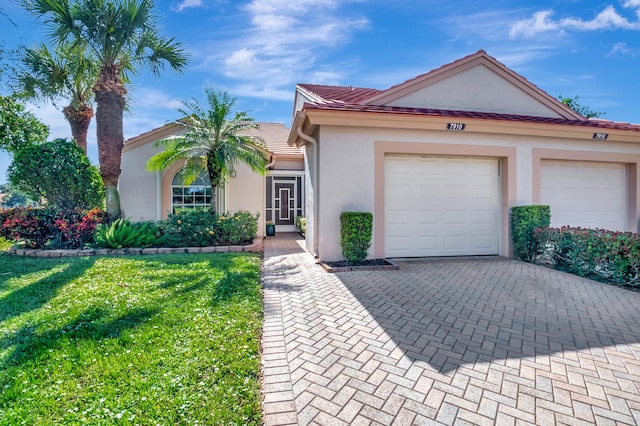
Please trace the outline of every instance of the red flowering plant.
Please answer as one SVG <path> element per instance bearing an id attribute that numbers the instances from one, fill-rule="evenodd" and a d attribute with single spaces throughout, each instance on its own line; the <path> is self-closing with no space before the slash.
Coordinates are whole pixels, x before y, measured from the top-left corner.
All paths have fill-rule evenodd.
<path id="1" fill-rule="evenodd" d="M 535 236 L 556 268 L 595 279 L 621 284 L 640 285 L 640 235 L 635 233 L 611 231 L 602 229 L 575 228 L 566 226 L 559 228 L 540 228 L 535 231 Z"/>
<path id="2" fill-rule="evenodd" d="M 85 212 L 79 210 L 59 211 L 49 208 L 29 208 L 16 208 L 0 211 L 0 235 L 9 240 L 24 244 L 25 247 L 43 249 L 74 248 L 80 248 L 93 241 L 93 233 L 96 226 L 107 220 L 107 215 L 98 208 Z"/>

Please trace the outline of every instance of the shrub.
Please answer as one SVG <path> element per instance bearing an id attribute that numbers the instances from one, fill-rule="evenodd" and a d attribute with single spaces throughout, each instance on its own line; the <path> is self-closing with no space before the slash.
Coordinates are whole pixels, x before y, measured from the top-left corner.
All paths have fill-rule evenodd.
<path id="1" fill-rule="evenodd" d="M 251 215 L 247 210 L 234 213 L 220 214 L 209 211 L 184 211 L 170 214 L 167 220 L 163 221 L 160 226 L 164 241 L 162 245 L 177 247 L 188 247 L 223 245 L 235 245 L 252 242 L 257 233 L 257 223 L 258 215 Z"/>
<path id="2" fill-rule="evenodd" d="M 296 227 L 298 228 L 299 234 L 303 237 L 307 236 L 306 235 L 306 218 L 302 216 L 297 216 L 296 221 Z"/>
<path id="3" fill-rule="evenodd" d="M 90 164 L 89 160 L 83 152 L 75 143 L 62 139 L 57 139 L 52 142 L 48 142 L 44 144 L 27 146 L 16 152 L 8 171 L 8 177 L 11 184 L 34 200 L 44 199 L 49 207 L 67 211 L 77 208 L 83 210 L 104 206 L 104 186 L 97 167 Z"/>
<path id="4" fill-rule="evenodd" d="M 154 245 L 159 242 L 159 238 L 158 234 L 159 230 L 158 226 L 152 222 L 142 222 L 132 223 L 126 219 L 120 218 L 109 224 L 103 224 L 97 227 L 94 237 L 96 245 L 99 247 L 116 249 L 134 247 L 149 247 Z"/>
<path id="5" fill-rule="evenodd" d="M 528 262 L 533 262 L 540 253 L 541 249 L 534 235 L 535 229 L 539 228 L 548 227 L 550 223 L 550 208 L 546 205 L 531 205 L 529 206 L 519 206 L 511 208 L 511 229 L 514 253 L 515 257 Z"/>
<path id="6" fill-rule="evenodd" d="M 367 257 L 367 252 L 371 242 L 372 232 L 372 224 L 373 218 L 371 213 L 367 212 L 343 212 L 340 217 L 341 227 L 341 235 L 340 242 L 342 249 L 342 254 L 351 265 L 362 261 Z"/>
<path id="7" fill-rule="evenodd" d="M 49 208 L 30 208 L 16 208 L 0 211 L 0 235 L 9 240 L 24 243 L 25 247 L 44 249 L 79 248 L 93 241 L 93 234 L 96 226 L 107 219 L 106 213 L 96 208 L 84 213 L 79 210 L 59 211 Z"/>
<path id="8" fill-rule="evenodd" d="M 620 284 L 640 285 L 640 235 L 634 233 L 610 231 L 606 230 L 563 227 L 561 228 L 543 228 L 536 230 L 535 237 L 553 264 L 558 269 L 595 279 Z"/>

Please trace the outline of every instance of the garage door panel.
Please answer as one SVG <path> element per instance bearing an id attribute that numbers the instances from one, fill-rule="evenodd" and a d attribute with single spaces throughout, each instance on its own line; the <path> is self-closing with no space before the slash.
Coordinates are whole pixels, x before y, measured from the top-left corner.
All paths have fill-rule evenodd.
<path id="1" fill-rule="evenodd" d="M 416 237 L 416 242 L 418 250 L 425 250 L 430 251 L 438 249 L 438 238 L 435 236 L 426 236 L 424 237 Z"/>
<path id="2" fill-rule="evenodd" d="M 540 183 L 541 203 L 549 205 L 551 209 L 551 226 L 557 227 L 566 225 L 593 228 L 602 228 L 614 230 L 627 230 L 627 196 L 626 165 L 618 163 L 609 163 L 578 161 L 544 160 L 541 165 L 541 179 Z"/>
<path id="3" fill-rule="evenodd" d="M 417 213 L 417 223 L 420 224 L 437 224 L 438 222 L 438 212 L 435 210 L 418 210 Z"/>
<path id="4" fill-rule="evenodd" d="M 445 236 L 445 250 L 450 251 L 466 250 L 467 244 L 466 237 L 463 235 L 456 236 Z"/>
<path id="5" fill-rule="evenodd" d="M 478 235 L 472 237 L 472 247 L 477 250 L 489 250 L 492 248 L 494 237 L 493 235 L 486 235 L 484 236 Z"/>
<path id="6" fill-rule="evenodd" d="M 495 212 L 489 211 L 474 211 L 472 214 L 472 223 L 477 224 L 485 224 L 490 225 L 495 223 L 494 219 L 495 215 Z"/>
<path id="7" fill-rule="evenodd" d="M 500 205 L 499 192 L 498 159 L 456 157 L 452 158 L 421 156 L 400 156 L 392 155 L 385 157 L 385 255 L 389 257 L 414 256 L 438 256 L 498 254 L 499 226 L 498 221 Z M 407 227 L 400 227 L 403 222 Z"/>

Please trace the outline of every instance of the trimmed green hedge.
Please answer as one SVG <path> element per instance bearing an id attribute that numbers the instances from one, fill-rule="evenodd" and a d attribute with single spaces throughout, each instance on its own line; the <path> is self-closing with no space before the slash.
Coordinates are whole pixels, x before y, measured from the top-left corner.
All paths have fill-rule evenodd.
<path id="1" fill-rule="evenodd" d="M 610 231 L 601 229 L 591 229 L 563 227 L 561 228 L 541 228 L 535 231 L 535 237 L 539 246 L 543 248 L 545 256 L 552 262 L 555 268 L 593 279 L 619 284 L 632 285 L 636 286 L 640 285 L 640 235 L 635 233 Z"/>
<path id="2" fill-rule="evenodd" d="M 296 226 L 298 229 L 299 234 L 303 237 L 307 236 L 306 235 L 306 218 L 303 216 L 297 216 L 296 219 Z"/>
<path id="3" fill-rule="evenodd" d="M 340 217 L 341 227 L 341 237 L 340 242 L 342 249 L 342 253 L 345 258 L 350 264 L 354 264 L 363 261 L 367 256 L 368 249 L 371 243 L 373 215 L 368 212 L 343 212 Z"/>
<path id="4" fill-rule="evenodd" d="M 550 227 L 550 207 L 546 205 L 530 205 L 528 206 L 516 206 L 511 209 L 511 229 L 514 253 L 515 257 L 527 262 L 533 262 L 540 253 L 541 249 L 538 241 L 534 236 L 534 231 L 538 228 Z"/>

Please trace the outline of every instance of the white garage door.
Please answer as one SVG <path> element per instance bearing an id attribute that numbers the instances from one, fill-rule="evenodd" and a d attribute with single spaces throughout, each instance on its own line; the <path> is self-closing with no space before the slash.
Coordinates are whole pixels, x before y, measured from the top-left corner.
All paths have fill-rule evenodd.
<path id="1" fill-rule="evenodd" d="M 627 193 L 626 168 L 625 164 L 575 161 L 543 160 L 541 166 L 541 203 L 549 205 L 551 210 L 551 226 L 556 227 L 567 225 L 594 228 L 601 228 L 613 230 L 627 230 Z"/>
<path id="2" fill-rule="evenodd" d="M 498 160 L 487 158 L 446 157 L 395 155 L 388 155 L 385 159 L 385 257 L 451 256 L 466 255 L 490 255 L 499 253 L 500 196 L 499 191 Z"/>

